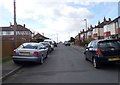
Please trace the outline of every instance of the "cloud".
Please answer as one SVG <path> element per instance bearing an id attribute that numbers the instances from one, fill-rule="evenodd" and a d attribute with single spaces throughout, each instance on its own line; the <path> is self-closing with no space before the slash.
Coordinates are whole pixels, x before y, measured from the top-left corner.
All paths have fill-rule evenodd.
<path id="1" fill-rule="evenodd" d="M 89 5 L 93 2 L 97 2 L 95 3 L 102 2 L 112 2 L 113 0 L 105 0 L 107 1 L 101 0 L 86 0 L 88 1 L 82 0 L 16 0 L 16 2 L 17 8 L 16 6 L 17 12 L 17 18 L 23 20 L 23 21 L 27 19 L 33 20 L 43 25 L 45 25 L 45 28 L 32 28 L 34 29 L 38 32 L 44 33 L 46 36 L 55 38 L 57 37 L 53 37 L 57 34 L 55 33 L 59 33 L 59 36 L 61 40 L 68 38 L 68 32 L 73 36 L 83 28 L 85 27 L 85 22 L 83 20 L 84 18 L 88 19 L 88 24 L 90 24 L 89 20 L 93 18 L 94 17 L 93 13 L 90 12 L 89 9 L 82 7 L 77 8 L 73 6 L 69 6 L 68 3 L 78 4 L 83 5 Z M 0 0 L 0 7 L 2 6 L 6 9 L 12 14 L 13 14 L 13 0 Z M 114 3 L 115 2 L 119 1 L 118 0 L 114 0 Z"/>

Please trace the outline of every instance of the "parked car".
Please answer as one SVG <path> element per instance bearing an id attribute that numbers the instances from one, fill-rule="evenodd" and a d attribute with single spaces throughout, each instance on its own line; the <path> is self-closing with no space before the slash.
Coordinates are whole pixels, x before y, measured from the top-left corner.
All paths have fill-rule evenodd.
<path id="1" fill-rule="evenodd" d="M 39 42 L 42 44 L 47 48 L 47 53 L 49 54 L 52 50 L 51 46 L 49 42 Z"/>
<path id="2" fill-rule="evenodd" d="M 54 41 L 53 40 L 54 44 L 54 47 L 57 47 L 57 43 Z"/>
<path id="3" fill-rule="evenodd" d="M 66 41 L 64 43 L 65 46 L 70 46 L 71 45 L 70 42 Z"/>
<path id="4" fill-rule="evenodd" d="M 54 48 L 54 41 L 50 39 L 45 39 L 44 42 L 49 42 L 51 46 L 53 52 Z"/>
<path id="5" fill-rule="evenodd" d="M 14 63 L 18 64 L 20 62 L 25 62 L 30 61 L 42 64 L 44 62 L 44 58 L 47 58 L 47 50 L 44 45 L 43 45 L 39 43 L 23 43 L 23 44 L 18 47 L 18 48 L 14 50 L 13 57 L 12 56 Z"/>
<path id="6" fill-rule="evenodd" d="M 105 39 L 101 39 L 103 40 L 94 40 L 90 42 L 86 48 L 84 53 L 85 55 L 85 59 L 91 61 L 92 62 L 94 67 L 97 68 L 98 68 L 102 65 L 101 64 L 113 62 L 113 63 L 116 62 L 120 62 L 120 42 L 117 40 Z"/>

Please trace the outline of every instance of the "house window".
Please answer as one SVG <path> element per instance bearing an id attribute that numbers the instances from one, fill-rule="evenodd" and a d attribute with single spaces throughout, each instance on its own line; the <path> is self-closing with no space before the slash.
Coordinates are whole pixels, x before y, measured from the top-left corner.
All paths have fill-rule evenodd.
<path id="1" fill-rule="evenodd" d="M 3 35 L 7 35 L 7 32 L 5 31 L 3 31 Z"/>
<path id="2" fill-rule="evenodd" d="M 93 30 L 93 34 L 94 34 L 98 33 L 98 29 L 100 28 L 94 28 Z"/>
<path id="3" fill-rule="evenodd" d="M 104 32 L 109 32 L 110 31 L 109 26 L 110 25 L 105 25 L 104 28 Z"/>
<path id="4" fill-rule="evenodd" d="M 118 22 L 116 22 L 115 25 L 118 30 Z"/>
<path id="5" fill-rule="evenodd" d="M 0 36 L 3 35 L 2 31 L 0 31 Z"/>

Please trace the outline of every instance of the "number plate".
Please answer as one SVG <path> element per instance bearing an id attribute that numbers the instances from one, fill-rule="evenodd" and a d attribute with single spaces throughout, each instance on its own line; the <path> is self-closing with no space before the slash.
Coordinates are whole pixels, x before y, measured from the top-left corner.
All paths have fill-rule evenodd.
<path id="1" fill-rule="evenodd" d="M 20 54 L 23 54 L 28 55 L 30 53 L 28 52 L 20 52 Z"/>
<path id="2" fill-rule="evenodd" d="M 108 61 L 116 61 L 120 60 L 120 58 L 109 58 Z"/>

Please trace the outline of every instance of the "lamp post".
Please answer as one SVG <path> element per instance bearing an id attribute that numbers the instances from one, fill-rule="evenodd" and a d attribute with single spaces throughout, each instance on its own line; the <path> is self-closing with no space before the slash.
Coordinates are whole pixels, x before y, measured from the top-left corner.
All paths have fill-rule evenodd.
<path id="1" fill-rule="evenodd" d="M 87 19 L 84 19 L 85 23 L 86 33 L 86 40 L 87 38 Z"/>

